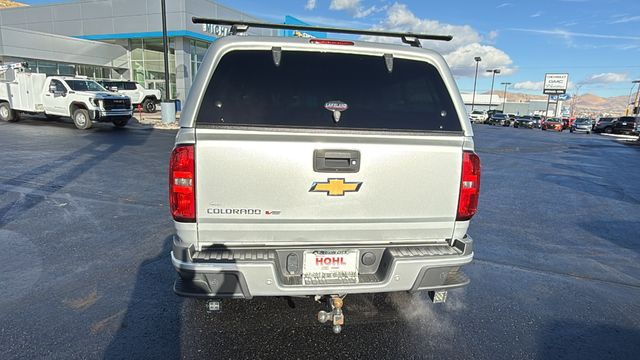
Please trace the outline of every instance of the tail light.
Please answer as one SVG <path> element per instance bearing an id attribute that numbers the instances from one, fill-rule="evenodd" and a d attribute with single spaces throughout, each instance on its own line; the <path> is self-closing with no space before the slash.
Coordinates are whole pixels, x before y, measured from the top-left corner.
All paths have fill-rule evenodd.
<path id="1" fill-rule="evenodd" d="M 462 173 L 459 197 L 458 211 L 456 221 L 465 221 L 471 219 L 475 214 L 477 210 L 479 196 L 481 168 L 480 163 L 480 159 L 477 154 L 471 151 L 464 151 L 463 156 Z"/>
<path id="2" fill-rule="evenodd" d="M 169 178 L 169 199 L 171 212 L 174 219 L 181 222 L 195 222 L 195 173 L 194 150 L 194 145 L 178 145 L 172 152 L 170 161 Z"/>

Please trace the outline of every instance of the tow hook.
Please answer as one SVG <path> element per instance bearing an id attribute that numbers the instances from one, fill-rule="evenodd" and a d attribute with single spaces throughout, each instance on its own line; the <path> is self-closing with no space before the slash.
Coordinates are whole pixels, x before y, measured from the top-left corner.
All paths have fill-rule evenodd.
<path id="1" fill-rule="evenodd" d="M 338 295 L 331 295 L 329 300 L 331 311 L 329 312 L 323 311 L 319 311 L 318 316 L 318 321 L 321 323 L 325 323 L 331 321 L 333 326 L 332 329 L 335 334 L 339 334 L 342 330 L 342 326 L 344 325 L 344 315 L 342 311 L 343 303 L 343 298 Z"/>

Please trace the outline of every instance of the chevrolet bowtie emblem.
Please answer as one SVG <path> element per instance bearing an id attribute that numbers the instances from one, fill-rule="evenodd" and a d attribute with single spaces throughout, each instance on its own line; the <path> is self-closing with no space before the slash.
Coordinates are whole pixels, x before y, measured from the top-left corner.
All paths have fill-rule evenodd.
<path id="1" fill-rule="evenodd" d="M 345 178 L 335 178 L 327 180 L 329 181 L 325 182 L 314 182 L 309 192 L 326 192 L 327 196 L 343 196 L 347 192 L 358 192 L 363 182 L 345 182 Z"/>

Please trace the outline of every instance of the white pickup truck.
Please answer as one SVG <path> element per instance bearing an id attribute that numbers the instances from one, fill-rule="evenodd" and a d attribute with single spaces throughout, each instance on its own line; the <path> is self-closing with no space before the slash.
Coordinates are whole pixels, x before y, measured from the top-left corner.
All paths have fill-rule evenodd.
<path id="1" fill-rule="evenodd" d="M 154 89 L 147 89 L 138 83 L 131 81 L 125 81 L 110 80 L 106 81 L 100 81 L 100 84 L 110 91 L 116 91 L 130 97 L 134 108 L 137 108 L 140 104 L 143 111 L 147 113 L 154 113 L 157 109 L 157 104 L 160 103 L 161 95 L 160 90 Z"/>
<path id="2" fill-rule="evenodd" d="M 52 76 L 48 77 L 44 74 L 17 71 L 9 76 L 10 80 L 0 81 L 0 120 L 12 122 L 19 120 L 21 113 L 36 114 L 45 114 L 49 119 L 61 117 L 71 117 L 76 127 L 80 129 L 88 129 L 92 127 L 93 122 L 111 122 L 118 127 L 125 127 L 132 115 L 131 99 L 124 95 L 109 92 L 93 80 L 77 77 Z"/>

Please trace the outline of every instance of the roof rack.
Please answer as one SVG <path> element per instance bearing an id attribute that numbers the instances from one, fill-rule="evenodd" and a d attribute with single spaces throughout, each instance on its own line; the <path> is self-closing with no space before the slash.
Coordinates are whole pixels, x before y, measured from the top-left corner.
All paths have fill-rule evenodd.
<path id="1" fill-rule="evenodd" d="M 344 28 L 322 27 L 303 25 L 283 24 L 279 24 L 238 20 L 229 20 L 208 18 L 196 17 L 192 17 L 193 24 L 211 24 L 231 26 L 231 34 L 235 35 L 246 32 L 251 27 L 271 29 L 308 31 L 334 33 L 377 36 L 401 38 L 402 42 L 410 45 L 414 47 L 421 47 L 420 39 L 427 40 L 450 41 L 454 38 L 450 35 L 440 35 L 422 34 L 369 30 L 361 30 Z"/>

